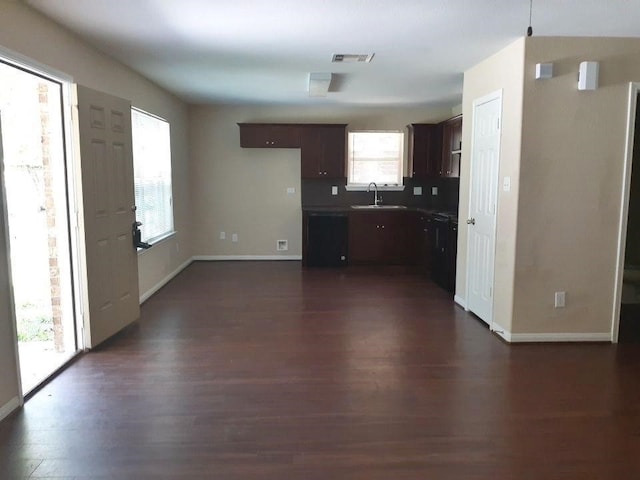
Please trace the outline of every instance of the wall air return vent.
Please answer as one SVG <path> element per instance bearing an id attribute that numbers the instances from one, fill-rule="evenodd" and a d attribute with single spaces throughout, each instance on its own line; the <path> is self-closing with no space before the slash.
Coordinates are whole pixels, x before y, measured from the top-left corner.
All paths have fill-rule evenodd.
<path id="1" fill-rule="evenodd" d="M 373 58 L 375 54 L 371 53 L 372 54 L 334 54 L 332 58 L 332 63 L 369 63 Z"/>

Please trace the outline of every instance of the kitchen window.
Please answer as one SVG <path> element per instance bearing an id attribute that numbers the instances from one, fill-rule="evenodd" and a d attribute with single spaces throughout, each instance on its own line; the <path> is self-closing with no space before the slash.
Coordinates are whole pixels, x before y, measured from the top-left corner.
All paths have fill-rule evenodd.
<path id="1" fill-rule="evenodd" d="M 380 187 L 402 188 L 403 178 L 403 157 L 404 133 L 396 131 L 351 131 L 348 136 L 348 187 L 355 189 L 366 187 L 370 182 L 374 182 Z"/>
<path id="2" fill-rule="evenodd" d="M 142 223 L 141 229 L 143 242 L 154 243 L 172 234 L 174 226 L 173 219 L 171 169 L 170 124 L 165 120 L 132 107 L 132 136 L 136 213 L 136 220 Z"/>

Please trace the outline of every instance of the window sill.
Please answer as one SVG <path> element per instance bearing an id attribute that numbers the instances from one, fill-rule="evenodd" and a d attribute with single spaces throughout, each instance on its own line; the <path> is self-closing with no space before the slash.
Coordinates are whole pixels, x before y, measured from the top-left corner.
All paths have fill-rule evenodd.
<path id="1" fill-rule="evenodd" d="M 175 236 L 177 232 L 175 231 L 171 231 L 157 238 L 153 239 L 153 243 L 150 243 L 152 247 L 169 239 Z M 143 254 L 149 250 L 153 249 L 152 248 L 146 249 L 141 248 L 137 248 L 137 254 L 139 255 Z"/>
<path id="2" fill-rule="evenodd" d="M 404 191 L 405 187 L 404 185 L 379 185 L 377 188 L 378 192 L 387 191 Z M 367 191 L 369 186 L 364 185 L 346 185 L 345 188 L 346 191 Z"/>

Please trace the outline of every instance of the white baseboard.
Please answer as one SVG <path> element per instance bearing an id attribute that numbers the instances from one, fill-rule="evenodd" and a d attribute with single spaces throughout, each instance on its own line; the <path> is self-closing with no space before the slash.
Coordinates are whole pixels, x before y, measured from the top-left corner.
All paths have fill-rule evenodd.
<path id="1" fill-rule="evenodd" d="M 526 333 L 522 334 L 512 333 L 510 341 L 514 343 L 529 342 L 611 342 L 611 332 L 605 333 Z"/>
<path id="2" fill-rule="evenodd" d="M 456 303 L 466 310 L 467 310 L 466 305 L 466 300 L 460 296 L 459 295 L 455 295 L 454 298 L 455 303 Z"/>
<path id="3" fill-rule="evenodd" d="M 139 300 L 140 304 L 144 303 L 147 300 L 183 270 L 192 263 L 193 259 L 194 258 L 190 258 L 182 264 L 176 269 L 155 285 L 149 290 L 142 295 L 141 295 Z"/>
<path id="4" fill-rule="evenodd" d="M 512 343 L 547 343 L 570 342 L 611 342 L 611 333 L 513 333 L 507 330 L 498 324 L 494 323 L 490 328 L 492 332 L 498 335 L 507 342 Z"/>
<path id="5" fill-rule="evenodd" d="M 239 261 L 237 260 L 246 261 L 272 261 L 285 260 L 289 261 L 294 260 L 303 260 L 301 255 L 225 255 L 198 255 L 191 258 L 195 261 Z"/>
<path id="6" fill-rule="evenodd" d="M 16 396 L 9 401 L 4 406 L 0 407 L 0 421 L 1 421 L 22 405 L 20 398 Z"/>

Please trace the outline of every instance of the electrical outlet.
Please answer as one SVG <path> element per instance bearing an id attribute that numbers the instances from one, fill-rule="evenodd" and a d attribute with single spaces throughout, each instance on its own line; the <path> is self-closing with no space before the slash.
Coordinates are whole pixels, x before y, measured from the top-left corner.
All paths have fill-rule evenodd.
<path id="1" fill-rule="evenodd" d="M 238 235 L 237 233 L 233 233 L 232 236 L 232 242 L 238 242 Z"/>
<path id="2" fill-rule="evenodd" d="M 438 187 L 436 186 L 432 186 L 431 188 L 431 192 L 432 196 L 437 196 L 438 194 Z"/>
<path id="3" fill-rule="evenodd" d="M 287 194 L 290 195 L 296 194 L 295 193 L 295 187 L 288 187 L 287 190 Z"/>
<path id="4" fill-rule="evenodd" d="M 421 196 L 422 194 L 422 187 L 420 186 L 417 186 L 413 187 L 413 195 L 416 196 Z"/>
<path id="5" fill-rule="evenodd" d="M 226 232 L 222 231 L 219 236 L 220 240 L 225 240 L 226 238 Z"/>
<path id="6" fill-rule="evenodd" d="M 277 240 L 276 250 L 279 251 L 287 251 L 288 249 L 288 240 L 284 239 L 282 240 Z"/>
<path id="7" fill-rule="evenodd" d="M 331 189 L 331 194 L 334 195 L 338 195 L 338 186 L 332 186 Z"/>
<path id="8" fill-rule="evenodd" d="M 566 292 L 562 291 L 557 291 L 559 292 L 555 292 L 555 298 L 554 296 L 555 304 L 555 308 L 561 308 L 565 307 L 566 296 Z"/>

